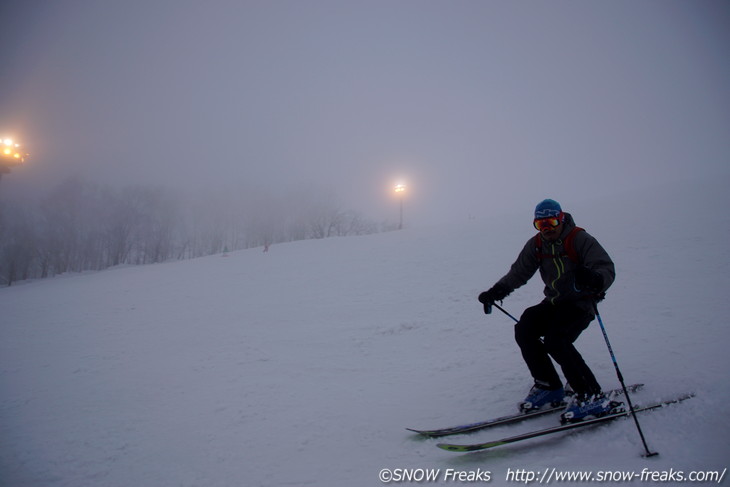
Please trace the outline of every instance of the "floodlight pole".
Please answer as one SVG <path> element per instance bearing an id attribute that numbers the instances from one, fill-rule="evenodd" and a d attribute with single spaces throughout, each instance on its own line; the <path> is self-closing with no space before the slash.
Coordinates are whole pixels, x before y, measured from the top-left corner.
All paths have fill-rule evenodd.
<path id="1" fill-rule="evenodd" d="M 395 186 L 395 192 L 400 196 L 399 207 L 399 224 L 398 228 L 400 231 L 403 227 L 403 195 L 405 191 L 405 187 L 402 183 Z"/>
<path id="2" fill-rule="evenodd" d="M 403 227 L 403 197 L 401 194 L 400 201 L 400 210 L 399 225 L 399 229 L 400 231 Z"/>

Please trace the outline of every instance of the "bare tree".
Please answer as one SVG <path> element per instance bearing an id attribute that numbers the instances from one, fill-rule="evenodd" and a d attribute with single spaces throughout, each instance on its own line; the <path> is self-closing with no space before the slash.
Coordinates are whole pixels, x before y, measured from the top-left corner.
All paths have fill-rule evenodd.
<path id="1" fill-rule="evenodd" d="M 278 189 L 276 193 L 254 188 L 237 188 L 224 192 L 185 197 L 162 188 L 138 185 L 119 189 L 93 184 L 77 179 L 69 179 L 57 185 L 36 205 L 15 206 L 0 201 L 0 278 L 9 283 L 31 277 L 46 277 L 70 271 L 97 270 L 121 264 L 142 264 L 160 262 L 174 258 L 190 258 L 219 253 L 226 249 L 234 250 L 304 239 L 366 234 L 378 231 L 378 225 L 365 219 L 357 212 L 343 210 L 334 192 L 330 189 L 314 186 L 288 190 Z"/>
<path id="2" fill-rule="evenodd" d="M 30 218 L 23 209 L 8 205 L 3 205 L 0 209 L 0 276 L 9 287 L 14 281 L 28 279 L 31 275 L 34 259 L 35 235 Z"/>

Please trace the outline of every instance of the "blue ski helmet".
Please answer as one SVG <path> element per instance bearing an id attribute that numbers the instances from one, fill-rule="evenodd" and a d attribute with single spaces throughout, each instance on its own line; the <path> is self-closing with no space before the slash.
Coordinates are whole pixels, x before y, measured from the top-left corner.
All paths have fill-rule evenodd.
<path id="1" fill-rule="evenodd" d="M 540 219 L 544 218 L 557 217 L 561 214 L 562 210 L 560 205 L 557 201 L 550 199 L 545 199 L 536 206 L 535 211 L 535 219 Z"/>

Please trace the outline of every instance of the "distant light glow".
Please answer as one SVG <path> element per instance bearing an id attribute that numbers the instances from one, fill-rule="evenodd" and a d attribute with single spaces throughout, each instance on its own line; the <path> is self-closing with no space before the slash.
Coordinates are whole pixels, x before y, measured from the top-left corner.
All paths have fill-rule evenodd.
<path id="1" fill-rule="evenodd" d="M 21 145 L 8 136 L 4 138 L 0 139 L 0 146 L 2 146 L 0 153 L 1 158 L 0 163 L 0 169 L 4 170 L 1 172 L 7 172 L 8 167 L 20 165 L 26 161 L 24 159 L 27 154 L 23 154 L 20 149 Z"/>
<path id="2" fill-rule="evenodd" d="M 406 189 L 405 185 L 403 184 L 397 184 L 395 187 L 395 192 L 398 193 L 403 193 Z"/>

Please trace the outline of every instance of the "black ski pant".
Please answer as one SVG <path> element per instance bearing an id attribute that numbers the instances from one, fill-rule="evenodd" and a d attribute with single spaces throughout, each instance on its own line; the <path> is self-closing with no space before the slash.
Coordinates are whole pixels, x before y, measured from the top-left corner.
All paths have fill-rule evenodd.
<path id="1" fill-rule="evenodd" d="M 515 328 L 515 337 L 530 372 L 536 383 L 545 385 L 549 388 L 558 388 L 562 386 L 560 378 L 550 358 L 551 357 L 560 365 L 564 375 L 569 384 L 577 394 L 591 395 L 600 393 L 601 389 L 595 377 L 573 344 L 579 336 L 588 326 L 594 317 L 591 313 L 571 303 L 552 304 L 543 302 L 525 310 Z"/>

